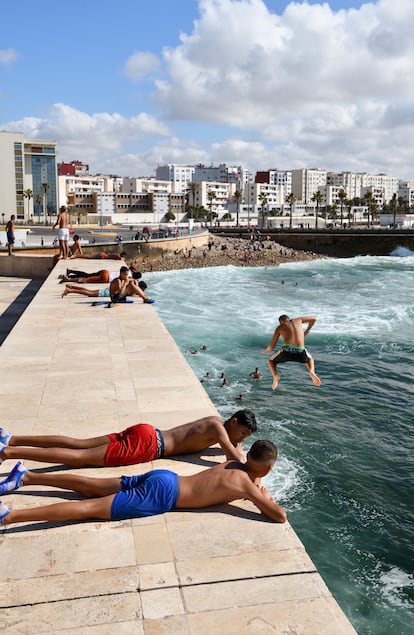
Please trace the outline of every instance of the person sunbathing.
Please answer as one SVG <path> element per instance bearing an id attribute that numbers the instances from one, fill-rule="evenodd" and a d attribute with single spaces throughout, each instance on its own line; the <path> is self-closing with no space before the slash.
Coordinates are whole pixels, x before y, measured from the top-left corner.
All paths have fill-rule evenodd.
<path id="1" fill-rule="evenodd" d="M 228 459 L 243 460 L 244 455 L 241 443 L 257 429 L 256 417 L 250 410 L 239 410 L 226 421 L 217 416 L 207 416 L 162 432 L 151 425 L 144 423 L 131 426 L 119 433 L 114 433 L 94 438 L 80 439 L 57 435 L 14 435 L 0 427 L 0 463 L 7 459 L 23 459 L 51 463 L 60 463 L 75 467 L 94 466 L 119 466 L 148 462 L 158 458 L 198 452 L 212 445 L 218 443 Z"/>
<path id="2" fill-rule="evenodd" d="M 277 457 L 277 447 L 269 441 L 257 440 L 247 454 L 247 462 L 229 461 L 189 476 L 181 476 L 169 470 L 154 470 L 140 475 L 105 478 L 94 478 L 71 474 L 51 473 L 35 473 L 18 464 L 1 484 L 6 494 L 23 486 L 52 486 L 60 489 L 71 490 L 88 499 L 13 510 L 0 501 L 0 523 L 5 527 L 18 522 L 41 521 L 67 522 L 79 520 L 121 520 L 156 515 L 173 510 L 188 509 L 199 509 L 242 499 L 250 500 L 270 520 L 280 523 L 286 522 L 287 516 L 283 508 L 275 502 L 266 489 L 257 483 L 272 469 Z"/>

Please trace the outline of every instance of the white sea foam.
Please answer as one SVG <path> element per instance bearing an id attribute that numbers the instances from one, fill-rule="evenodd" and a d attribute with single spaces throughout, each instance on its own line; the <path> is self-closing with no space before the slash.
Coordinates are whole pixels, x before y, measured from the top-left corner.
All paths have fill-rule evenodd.
<path id="1" fill-rule="evenodd" d="M 409 602 L 408 595 L 409 590 L 413 593 L 414 587 L 414 578 L 413 574 L 409 574 L 397 567 L 390 568 L 390 570 L 379 575 L 379 581 L 382 586 L 382 591 L 386 599 L 392 604 L 399 606 L 403 606 Z"/>

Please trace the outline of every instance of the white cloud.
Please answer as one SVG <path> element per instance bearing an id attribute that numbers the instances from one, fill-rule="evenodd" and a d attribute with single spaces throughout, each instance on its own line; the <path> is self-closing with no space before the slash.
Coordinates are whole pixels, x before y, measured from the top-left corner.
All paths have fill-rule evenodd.
<path id="1" fill-rule="evenodd" d="M 168 127 L 153 116 L 143 113 L 130 117 L 123 116 L 118 113 L 96 113 L 92 115 L 82 112 L 62 103 L 57 103 L 50 107 L 48 118 L 38 118 L 28 117 L 18 121 L 13 121 L 0 125 L 2 129 L 18 130 L 24 133 L 27 138 L 33 138 L 52 139 L 58 141 L 58 149 L 60 156 L 66 160 L 81 158 L 90 163 L 94 163 L 99 166 L 105 161 L 106 157 L 116 157 L 119 153 L 124 153 L 127 145 L 132 142 L 138 142 L 153 136 L 166 136 L 170 134 Z"/>
<path id="2" fill-rule="evenodd" d="M 156 81 L 156 99 L 170 119 L 199 120 L 233 126 L 240 134 L 274 148 L 267 157 L 277 154 L 284 163 L 292 159 L 292 148 L 308 164 L 325 165 L 328 157 L 344 170 L 356 163 L 361 171 L 387 165 L 390 153 L 396 151 L 391 138 L 383 128 L 392 121 L 393 133 L 402 125 L 408 146 L 414 147 L 414 123 L 411 114 L 414 110 L 414 39 L 410 30 L 414 20 L 414 2 L 410 0 L 379 0 L 362 5 L 360 9 L 332 11 L 327 3 L 313 4 L 291 2 L 281 16 L 271 12 L 261 0 L 200 0 L 200 14 L 191 34 L 182 36 L 180 46 L 164 51 L 164 60 L 169 72 L 168 79 Z M 402 149 L 400 169 L 404 173 L 414 160 L 414 150 Z"/>
<path id="3" fill-rule="evenodd" d="M 134 82 L 138 82 L 148 75 L 157 70 L 160 64 L 160 59 L 152 53 L 148 52 L 136 52 L 129 57 L 125 63 L 124 69 L 124 73 L 128 78 Z"/>
<path id="4" fill-rule="evenodd" d="M 262 0 L 199 0 L 199 15 L 190 33 L 180 35 L 179 46 L 162 51 L 162 60 L 152 53 L 137 50 L 125 63 L 124 72 L 135 83 L 162 70 L 163 78 L 154 80 L 156 106 L 161 107 L 162 118 L 144 113 L 129 117 L 116 113 L 86 113 L 64 104 L 54 104 L 45 118 L 26 118 L 0 127 L 24 131 L 27 137 L 56 138 L 61 157 L 67 160 L 82 158 L 97 170 L 107 170 L 121 174 L 153 174 L 156 165 L 163 162 L 192 163 L 222 162 L 244 164 L 252 170 L 271 168 L 319 167 L 333 170 L 382 171 L 414 180 L 414 39 L 409 29 L 414 23 L 414 2 L 410 0 L 379 0 L 365 3 L 358 9 L 333 11 L 327 2 L 311 5 L 304 2 L 291 2 L 281 15 L 269 9 Z M 268 6 L 278 6 L 269 0 Z"/>
<path id="5" fill-rule="evenodd" d="M 18 54 L 16 50 L 14 49 L 8 49 L 6 50 L 0 50 L 0 64 L 2 64 L 6 66 L 11 64 L 17 60 L 18 58 Z"/>

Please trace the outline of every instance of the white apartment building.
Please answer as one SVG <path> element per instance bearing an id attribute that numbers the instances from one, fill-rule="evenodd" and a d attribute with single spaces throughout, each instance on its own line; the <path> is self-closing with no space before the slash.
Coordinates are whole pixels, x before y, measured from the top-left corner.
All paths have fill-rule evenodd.
<path id="1" fill-rule="evenodd" d="M 157 166 L 156 171 L 156 179 L 162 181 L 172 181 L 175 187 L 174 191 L 177 193 L 186 191 L 188 187 L 188 183 L 191 182 L 195 170 L 194 166 L 181 166 L 174 164 L 168 164 L 166 165 Z"/>
<path id="2" fill-rule="evenodd" d="M 270 169 L 266 171 L 261 171 L 256 173 L 255 182 L 258 183 L 267 183 L 270 185 L 277 185 L 283 187 L 283 200 L 285 201 L 288 196 L 292 191 L 292 172 L 290 171 L 275 169 Z"/>
<path id="3" fill-rule="evenodd" d="M 414 182 L 408 181 L 400 181 L 398 190 L 397 197 L 402 199 L 408 203 L 410 207 L 414 206 Z"/>
<path id="4" fill-rule="evenodd" d="M 47 140 L 26 140 L 23 133 L 0 131 L 0 171 L 1 177 L 0 200 L 0 214 L 3 220 L 14 214 L 17 221 L 42 222 L 46 220 L 45 216 L 50 219 L 57 214 L 57 179 L 56 142 Z M 47 191 L 42 187 L 43 183 L 48 185 Z M 30 197 L 26 194 L 31 191 Z"/>
<path id="5" fill-rule="evenodd" d="M 292 170 L 292 193 L 295 195 L 297 202 L 310 203 L 313 195 L 322 186 L 326 185 L 327 179 L 327 171 L 316 168 L 312 168 L 310 169 L 302 169 Z"/>
<path id="6" fill-rule="evenodd" d="M 398 177 L 382 174 L 377 175 L 366 173 L 343 172 L 339 173 L 328 172 L 327 177 L 327 184 L 344 190 L 347 194 L 347 199 L 362 198 L 366 192 L 371 192 L 380 206 L 390 201 L 394 193 L 398 193 L 399 183 Z M 327 204 L 333 204 L 328 202 Z"/>
<path id="7" fill-rule="evenodd" d="M 73 193 L 109 192 L 113 192 L 113 183 L 111 177 L 101 175 L 97 176 L 58 176 L 58 195 L 59 205 L 69 205 L 68 201 Z"/>
<path id="8" fill-rule="evenodd" d="M 240 187 L 248 180 L 248 170 L 240 166 L 228 166 L 224 163 L 217 166 L 205 166 L 201 164 L 195 166 L 194 173 L 192 179 L 193 182 L 200 182 L 205 181 L 210 182 L 229 183 L 233 183 Z"/>
<path id="9" fill-rule="evenodd" d="M 227 209 L 229 200 L 237 189 L 235 184 L 212 182 L 203 181 L 203 182 L 196 183 L 196 187 L 194 189 L 194 198 L 193 198 L 195 206 L 201 206 L 210 211 L 210 204 L 211 206 L 211 210 L 216 213 L 222 213 Z M 211 202 L 208 196 L 208 192 L 214 192 L 214 198 Z"/>

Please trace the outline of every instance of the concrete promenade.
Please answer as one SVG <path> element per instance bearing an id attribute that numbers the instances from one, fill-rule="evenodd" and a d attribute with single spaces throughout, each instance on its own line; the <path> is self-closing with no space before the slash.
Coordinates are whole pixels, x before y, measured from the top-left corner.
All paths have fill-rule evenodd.
<path id="1" fill-rule="evenodd" d="M 0 602 L 0 632 L 19 635 L 62 634 L 210 635 L 215 632 L 243 635 L 292 634 L 347 635 L 355 632 L 321 578 L 289 523 L 278 525 L 265 520 L 249 502 L 241 501 L 205 510 L 172 512 L 151 518 L 117 522 L 41 523 L 17 524 L 0 532 L 1 561 Z M 138 302 L 109 309 L 102 305 L 93 307 L 89 298 L 78 296 L 59 297 L 63 287 L 57 283 L 57 275 L 65 271 L 66 263 L 58 263 L 0 348 L 2 424 L 16 434 L 62 434 L 86 437 L 119 430 L 138 422 L 150 422 L 163 430 L 217 411 L 152 306 Z M 89 468 L 70 471 L 96 477 L 141 473 L 153 468 L 169 468 L 185 476 L 224 459 L 215 447 L 196 456 L 177 457 L 125 468 Z M 17 508 L 77 498 L 72 493 L 41 487 L 28 487 L 3 497 L 4 502 Z M 68 469 L 26 461 L 28 467 L 41 471 Z M 97 262 L 84 260 L 77 263 L 86 271 L 94 271 Z M 0 467 L 1 479 L 9 472 L 14 462 L 6 460 Z M 109 269 L 116 269 L 120 262 L 107 262 Z"/>

